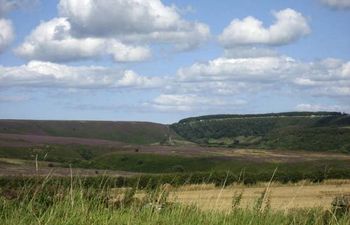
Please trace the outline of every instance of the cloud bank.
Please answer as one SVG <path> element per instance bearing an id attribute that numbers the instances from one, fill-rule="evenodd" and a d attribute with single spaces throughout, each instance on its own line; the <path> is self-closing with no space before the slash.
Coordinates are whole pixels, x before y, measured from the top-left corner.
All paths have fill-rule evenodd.
<path id="1" fill-rule="evenodd" d="M 173 46 L 178 50 L 187 50 L 195 48 L 208 39 L 210 35 L 209 27 L 205 24 L 197 22 L 191 22 L 183 19 L 177 11 L 175 7 L 166 6 L 159 0 L 139 1 L 141 0 L 120 0 L 116 1 L 108 0 L 60 0 L 58 7 L 60 17 L 42 23 L 32 31 L 23 44 L 18 47 L 15 51 L 17 55 L 29 60 L 36 60 L 57 62 L 81 60 L 102 57 L 106 55 L 112 56 L 115 62 L 119 62 L 142 61 L 150 58 L 151 52 L 149 45 L 154 44 L 167 44 Z"/>
<path id="2" fill-rule="evenodd" d="M 105 67 L 91 66 L 70 66 L 48 62 L 34 61 L 28 62 L 28 64 L 16 67 L 6 67 L 0 66 L 0 87 L 15 87 L 13 86 L 32 88 L 44 87 L 59 88 L 91 89 L 107 89 L 130 88 L 136 89 L 145 88 L 152 88 L 160 86 L 162 82 L 161 78 L 153 77 L 149 77 L 141 76 L 130 70 L 117 70 Z"/>

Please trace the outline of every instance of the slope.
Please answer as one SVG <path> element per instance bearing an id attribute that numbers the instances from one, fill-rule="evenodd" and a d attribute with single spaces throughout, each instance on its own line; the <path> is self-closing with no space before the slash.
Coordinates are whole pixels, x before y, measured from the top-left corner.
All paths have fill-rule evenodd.
<path id="1" fill-rule="evenodd" d="M 123 122 L 101 121 L 54 121 L 32 120 L 0 120 L 0 133 L 11 134 L 16 134 L 39 135 L 45 136 L 66 137 L 86 138 L 95 139 L 99 139 L 122 142 L 132 144 L 146 144 L 161 143 L 166 141 L 170 135 L 174 135 L 167 125 L 147 122 Z"/>
<path id="2" fill-rule="evenodd" d="M 286 113 L 264 114 L 240 115 L 213 115 L 189 118 L 182 120 L 170 126 L 177 134 L 186 139 L 199 144 L 207 146 L 220 146 L 240 148 L 288 149 L 292 150 L 335 151 L 350 152 L 350 116 L 346 114 L 334 112 L 290 112 Z"/>

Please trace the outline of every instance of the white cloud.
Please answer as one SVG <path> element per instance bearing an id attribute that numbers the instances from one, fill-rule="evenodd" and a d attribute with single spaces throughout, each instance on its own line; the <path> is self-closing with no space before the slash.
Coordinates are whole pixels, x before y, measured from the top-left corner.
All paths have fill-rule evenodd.
<path id="1" fill-rule="evenodd" d="M 175 7 L 170 7 L 165 5 L 159 0 L 150 0 L 146 1 L 140 0 L 120 0 L 116 1 L 110 0 L 61 0 L 59 4 L 59 14 L 63 17 L 67 17 L 76 35 L 80 36 L 95 37 L 113 37 L 122 41 L 143 43 L 144 42 L 163 42 L 176 44 L 177 48 L 188 49 L 196 47 L 202 42 L 208 39 L 210 33 L 208 26 L 202 23 L 187 21 L 181 18 Z"/>
<path id="2" fill-rule="evenodd" d="M 134 87 L 138 88 L 139 87 L 143 88 L 152 87 L 159 87 L 162 83 L 163 82 L 161 79 L 157 78 L 152 78 L 148 77 L 140 76 L 136 73 L 132 71 L 128 70 L 126 71 L 124 71 L 124 73 L 122 77 L 117 81 L 116 86 L 121 87 Z"/>
<path id="3" fill-rule="evenodd" d="M 350 0 L 320 0 L 322 3 L 330 7 L 338 9 L 350 9 Z"/>
<path id="4" fill-rule="evenodd" d="M 344 63 L 341 68 L 341 72 L 342 76 L 346 77 L 350 77 L 350 62 L 346 62 L 348 63 Z"/>
<path id="5" fill-rule="evenodd" d="M 314 111 L 312 112 L 319 111 L 329 111 L 333 112 L 335 111 L 340 112 L 344 110 L 344 107 L 342 107 L 338 105 L 328 105 L 310 104 L 300 104 L 296 106 L 295 109 L 299 111 Z"/>
<path id="6" fill-rule="evenodd" d="M 142 88 L 153 88 L 161 86 L 163 81 L 162 79 L 155 77 L 147 77 L 141 76 L 130 70 L 122 71 L 103 67 L 91 66 L 76 66 L 76 67 L 46 62 L 32 61 L 25 65 L 14 67 L 6 67 L 0 66 L 0 86 L 9 87 L 19 86 L 22 87 L 45 87 L 86 89 L 107 88 L 113 89 L 116 88 L 133 88 L 137 89 Z"/>
<path id="7" fill-rule="evenodd" d="M 190 111 L 194 105 L 199 104 L 200 100 L 197 96 L 193 95 L 160 95 L 154 99 L 153 104 L 154 107 L 163 111 Z"/>
<path id="8" fill-rule="evenodd" d="M 344 96 L 350 96 L 350 74 L 348 71 L 349 62 L 345 62 L 341 60 L 335 59 L 327 59 L 315 62 L 307 63 L 300 63 L 299 67 L 303 67 L 300 73 L 296 73 L 295 77 L 291 82 L 302 88 L 306 88 L 311 94 L 321 96 L 339 97 Z"/>
<path id="9" fill-rule="evenodd" d="M 2 52 L 10 45 L 14 38 L 14 33 L 11 21 L 9 20 L 4 19 L 0 19 L 0 53 Z"/>
<path id="10" fill-rule="evenodd" d="M 114 40 L 111 40 L 106 42 L 106 52 L 112 55 L 115 62 L 121 62 L 142 61 L 149 59 L 151 56 L 151 51 L 148 47 L 140 46 L 126 45 L 118 41 Z"/>
<path id="11" fill-rule="evenodd" d="M 15 53 L 27 59 L 29 59 L 59 62 L 99 57 L 108 54 L 112 55 L 115 61 L 123 62 L 130 61 L 139 61 L 144 60 L 150 57 L 150 51 L 148 48 L 140 46 L 129 46 L 112 39 L 107 39 L 90 37 L 84 38 L 76 38 L 72 36 L 71 26 L 66 18 L 55 18 L 47 22 L 43 22 L 36 28 L 32 32 L 26 39 L 24 43 L 15 49 Z"/>
<path id="12" fill-rule="evenodd" d="M 242 100 L 233 100 L 227 101 L 221 98 L 211 97 L 200 96 L 193 94 L 162 94 L 155 98 L 152 102 L 146 104 L 146 106 L 150 106 L 158 110 L 167 112 L 169 111 L 174 112 L 187 112 L 197 110 L 208 110 L 211 108 L 220 108 L 220 107 L 228 109 L 229 108 L 243 106 L 246 102 Z"/>
<path id="13" fill-rule="evenodd" d="M 266 57 L 244 58 L 219 58 L 211 60 L 207 63 L 196 63 L 189 67 L 182 68 L 178 71 L 177 75 L 179 79 L 184 81 L 199 80 L 219 81 L 228 80 L 244 81 L 275 80 L 279 80 L 288 75 L 291 70 L 295 70 L 297 63 L 293 58 L 280 56 L 281 57 Z"/>
<path id="14" fill-rule="evenodd" d="M 310 28 L 306 19 L 302 14 L 290 8 L 272 13 L 276 19 L 275 23 L 266 28 L 263 26 L 263 22 L 251 16 L 247 17 L 242 20 L 238 19 L 234 19 L 229 26 L 224 29 L 223 33 L 219 36 L 219 40 L 225 48 L 230 48 L 245 45 L 270 45 L 270 46 L 287 44 L 296 41 L 311 32 Z"/>
<path id="15" fill-rule="evenodd" d="M 303 96 L 303 99 L 324 99 L 324 98 L 342 101 L 350 96 L 350 62 L 346 62 L 338 59 L 327 59 L 319 61 L 307 62 L 303 62 L 287 56 L 275 55 L 276 56 L 260 57 L 233 58 L 223 57 L 217 58 L 204 63 L 196 63 L 187 67 L 180 68 L 174 78 L 166 81 L 159 96 L 145 104 L 154 109 L 165 112 L 204 112 L 213 113 L 234 111 L 247 104 L 243 99 L 249 100 L 254 99 L 256 95 L 263 96 L 276 96 L 281 95 L 288 98 L 292 96 Z M 310 111 L 315 110 L 328 109 L 325 107 L 310 107 Z M 307 109 L 306 104 L 301 104 L 297 110 Z M 339 108 L 328 108 L 335 111 L 344 110 L 345 107 Z"/>
<path id="16" fill-rule="evenodd" d="M 103 36 L 110 35 L 130 33 L 148 33 L 157 30 L 170 30 L 177 26 L 180 17 L 174 9 L 163 5 L 160 1 L 156 0 L 143 1 L 141 0 L 120 0 L 116 1 L 110 0 L 61 0 L 58 7 L 61 16 L 69 18 L 74 27 L 82 33 L 89 35 Z"/>
<path id="17" fill-rule="evenodd" d="M 307 95 L 319 96 L 340 97 L 350 96 L 350 62 L 346 62 L 336 59 L 326 59 L 321 61 L 309 62 L 304 62 L 285 56 L 272 56 L 268 57 L 240 58 L 227 58 L 223 57 L 211 60 L 206 63 L 196 63 L 188 67 L 180 68 L 177 73 L 177 78 L 178 82 L 172 87 L 168 87 L 168 92 L 179 93 L 176 89 L 186 93 L 198 93 L 203 92 L 223 95 L 228 94 L 264 92 L 264 90 L 281 90 L 288 89 L 299 93 L 303 92 Z"/>
<path id="18" fill-rule="evenodd" d="M 36 60 L 56 62 L 63 62 L 97 58 L 102 56 L 109 55 L 117 62 L 145 61 L 151 57 L 150 44 L 169 44 L 173 46 L 178 50 L 188 50 L 196 47 L 209 38 L 210 33 L 208 25 L 196 22 L 190 22 L 182 19 L 175 7 L 164 6 L 161 1 L 157 0 L 142 1 L 140 0 L 120 0 L 116 1 L 108 0 L 61 0 L 58 5 L 60 17 L 44 22 L 37 26 L 19 47 L 14 50 L 16 54 L 28 60 Z"/>
<path id="19" fill-rule="evenodd" d="M 188 81 L 172 79 L 170 84 L 169 82 L 163 89 L 163 92 L 167 94 L 196 94 L 200 95 L 204 93 L 214 96 L 234 96 L 243 93 L 255 92 L 259 90 L 262 85 L 258 85 L 258 86 L 253 83 L 249 83 L 242 81 L 234 81 L 230 80 L 214 81 L 207 80 L 197 81 Z"/>

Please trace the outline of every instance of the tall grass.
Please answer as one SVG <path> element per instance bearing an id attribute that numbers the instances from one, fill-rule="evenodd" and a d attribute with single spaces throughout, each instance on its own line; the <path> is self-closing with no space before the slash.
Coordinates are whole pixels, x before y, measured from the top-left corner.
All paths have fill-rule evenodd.
<path id="1" fill-rule="evenodd" d="M 169 202 L 167 198 L 169 190 L 165 184 L 153 189 L 145 189 L 143 197 L 136 197 L 137 187 L 120 189 L 109 189 L 102 181 L 99 188 L 87 188 L 81 185 L 81 180 L 74 178 L 70 187 L 60 185 L 60 182 L 44 182 L 40 179 L 36 184 L 25 185 L 16 189 L 6 188 L 1 190 L 0 205 L 0 225 L 29 225 L 34 224 L 61 225 L 88 225 L 92 224 L 103 225 L 122 225 L 165 224 L 198 225 L 208 224 L 267 225 L 323 225 L 328 224 L 333 225 L 350 225 L 350 214 L 339 214 L 318 209 L 301 210 L 285 212 L 272 210 L 268 207 L 269 203 L 268 191 L 264 191 L 253 207 L 243 209 L 239 207 L 241 194 L 233 196 L 233 203 L 231 212 L 207 211 L 202 211 L 194 206 L 187 206 Z"/>

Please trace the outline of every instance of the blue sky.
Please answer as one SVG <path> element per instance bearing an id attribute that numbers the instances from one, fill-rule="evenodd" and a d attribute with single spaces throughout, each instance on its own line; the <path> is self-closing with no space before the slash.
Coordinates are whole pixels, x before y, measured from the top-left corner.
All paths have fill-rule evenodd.
<path id="1" fill-rule="evenodd" d="M 43 1 L 35 0 L 0 0 L 0 118 L 91 120 L 135 120 L 171 123 L 188 116 L 222 113 L 257 113 L 289 111 L 339 111 L 350 112 L 350 28 L 350 0 L 271 1 L 224 1 L 152 0 L 148 1 L 132 0 L 78 0 Z"/>

